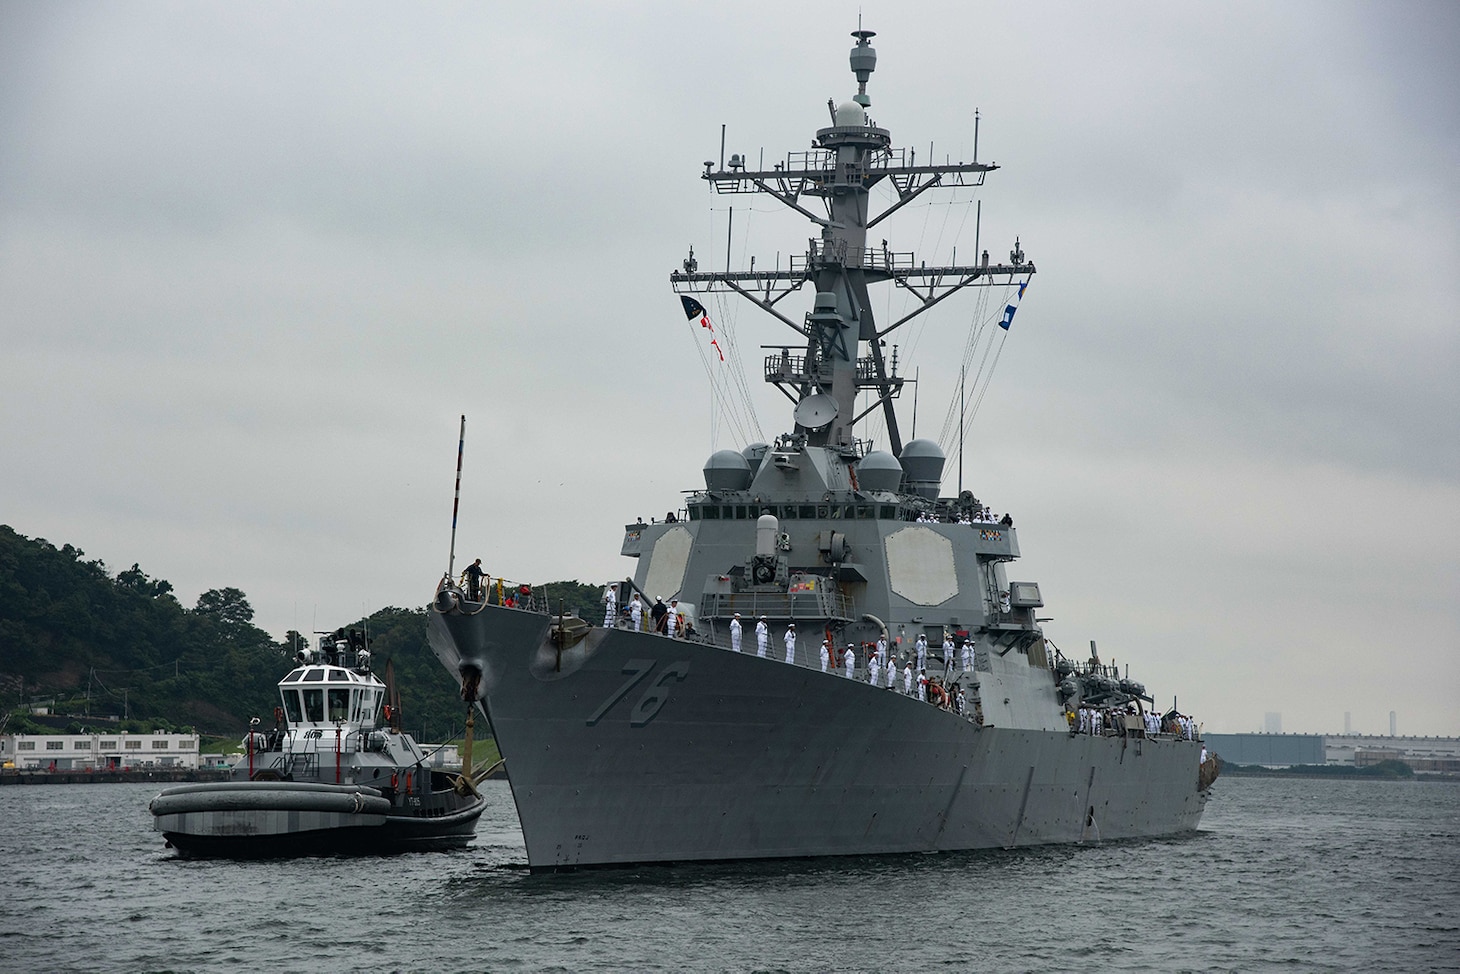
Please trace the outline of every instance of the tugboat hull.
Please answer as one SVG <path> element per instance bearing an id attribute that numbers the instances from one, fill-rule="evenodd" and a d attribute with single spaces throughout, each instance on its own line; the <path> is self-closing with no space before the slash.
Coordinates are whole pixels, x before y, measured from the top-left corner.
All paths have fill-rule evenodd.
<path id="1" fill-rule="evenodd" d="M 154 826 L 181 855 L 203 857 L 264 858 L 306 855 L 377 854 L 420 849 L 450 848 L 465 845 L 472 837 L 484 804 L 480 800 L 430 816 L 400 814 L 378 790 L 364 786 L 282 781 L 241 781 L 181 786 L 164 791 L 150 803 Z"/>

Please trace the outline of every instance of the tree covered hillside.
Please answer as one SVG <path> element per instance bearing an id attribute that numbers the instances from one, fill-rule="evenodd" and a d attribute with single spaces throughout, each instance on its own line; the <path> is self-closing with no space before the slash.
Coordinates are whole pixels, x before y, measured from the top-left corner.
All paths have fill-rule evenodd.
<path id="1" fill-rule="evenodd" d="M 97 718 L 112 716 L 155 727 L 192 727 L 202 733 L 240 735 L 254 715 L 270 723 L 277 700 L 276 683 L 291 665 L 297 639 L 314 639 L 291 632 L 280 643 L 252 624 L 253 610 L 243 592 L 229 587 L 206 590 L 191 609 L 181 605 L 166 580 L 150 578 L 137 564 L 113 575 L 100 560 L 86 560 L 83 551 L 67 543 L 58 548 L 43 539 L 30 539 L 0 524 L 0 712 L 8 712 L 20 703 L 53 700 L 52 712 L 75 715 L 74 722 L 97 729 L 115 729 Z M 367 629 L 377 673 L 383 678 L 387 660 L 393 663 L 406 729 L 424 740 L 442 740 L 460 735 L 466 715 L 454 680 L 436 660 L 427 643 L 425 609 L 381 608 L 363 620 L 339 620 L 337 626 Z M 545 586 L 549 597 L 597 624 L 602 622 L 597 587 L 562 581 Z M 14 716 L 6 731 L 37 729 L 22 716 Z"/>

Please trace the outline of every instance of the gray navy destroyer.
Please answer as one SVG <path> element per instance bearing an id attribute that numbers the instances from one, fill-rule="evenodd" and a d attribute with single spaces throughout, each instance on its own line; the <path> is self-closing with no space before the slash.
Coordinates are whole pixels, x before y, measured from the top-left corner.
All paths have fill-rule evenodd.
<path id="1" fill-rule="evenodd" d="M 930 264 L 867 242 L 869 229 L 930 189 L 981 186 L 994 164 L 920 162 L 870 119 L 867 83 L 876 65 L 871 31 L 857 30 L 850 60 L 858 87 L 806 149 L 758 171 L 737 155 L 701 174 L 718 194 L 765 194 L 807 217 L 817 227 L 804 252 L 776 269 L 704 271 L 691 254 L 669 278 L 690 317 L 704 313 L 695 294 L 737 292 L 799 334 L 795 348 L 771 349 L 763 375 L 792 401 L 794 427 L 773 442 L 713 453 L 704 466 L 705 484 L 663 522 L 627 524 L 621 554 L 638 560 L 632 578 L 608 587 L 603 625 L 563 613 L 532 586 L 446 572 L 428 615 L 431 646 L 486 716 L 504 757 L 532 870 L 660 862 L 907 853 L 1167 836 L 1196 829 L 1216 774 L 1194 723 L 1173 713 L 1155 716 L 1145 687 L 1096 657 L 1067 659 L 1041 631 L 1039 585 L 1008 575 L 1021 550 L 1011 518 L 994 519 L 970 491 L 940 497 L 946 456 L 935 442 L 901 439 L 894 404 L 905 382 L 882 340 L 908 320 L 970 286 L 1019 287 L 1036 270 L 1016 244 L 1008 263 Z M 886 325 L 875 321 L 869 286 L 890 282 L 915 296 L 914 312 Z M 854 435 L 854 423 L 876 408 L 885 416 L 887 443 L 880 449 Z M 812 306 L 799 321 L 781 309 L 782 300 L 806 290 Z M 889 185 L 893 201 L 873 215 L 870 190 Z M 648 611 L 660 599 L 679 600 L 673 612 Z"/>

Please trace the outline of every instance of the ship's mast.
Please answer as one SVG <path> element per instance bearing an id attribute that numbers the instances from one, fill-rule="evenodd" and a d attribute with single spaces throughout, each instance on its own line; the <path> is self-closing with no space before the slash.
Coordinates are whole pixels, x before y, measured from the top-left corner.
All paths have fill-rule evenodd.
<path id="1" fill-rule="evenodd" d="M 878 406 L 884 410 L 891 453 L 901 455 L 902 443 L 893 404 L 905 381 L 882 353 L 886 335 L 968 285 L 1011 284 L 1015 276 L 1035 273 L 1021 252 L 1011 255 L 1011 264 L 989 265 L 987 251 L 975 266 L 926 266 L 911 253 L 892 252 L 886 240 L 869 247 L 868 230 L 933 187 L 979 186 L 996 165 L 976 162 L 916 165 L 913 149 L 892 149 L 890 132 L 875 125 L 868 115 L 867 81 L 877 65 L 871 31 L 858 29 L 849 62 L 859 85 L 855 97 L 839 106 L 831 102 L 832 126 L 818 130 L 812 150 L 792 153 L 770 170 L 748 171 L 744 157 L 732 153 L 728 166 L 706 162 L 703 177 L 721 194 L 763 193 L 802 214 L 820 228 L 802 256 L 793 256 L 787 269 L 701 272 L 692 253 L 670 277 L 675 293 L 704 293 L 727 289 L 742 295 L 805 337 L 805 355 L 778 353 L 766 357 L 764 377 L 797 404 L 796 428 L 811 444 L 830 446 L 850 457 L 860 455 L 852 425 Z M 889 281 L 908 290 L 919 302 L 912 312 L 879 330 L 871 307 L 868 285 Z M 780 301 L 809 282 L 816 288 L 812 309 L 799 323 L 778 308 Z M 898 199 L 875 216 L 870 213 L 870 189 L 885 179 L 893 185 Z M 855 412 L 858 391 L 873 390 L 877 401 L 860 415 Z M 824 216 L 802 202 L 808 197 L 820 198 Z"/>

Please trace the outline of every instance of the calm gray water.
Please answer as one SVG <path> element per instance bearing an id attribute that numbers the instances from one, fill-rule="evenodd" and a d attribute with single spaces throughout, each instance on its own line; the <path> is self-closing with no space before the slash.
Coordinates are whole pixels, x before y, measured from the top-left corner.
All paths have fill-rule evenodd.
<path id="1" fill-rule="evenodd" d="M 490 804 L 473 847 L 456 853 L 245 863 L 180 861 L 152 830 L 146 804 L 158 788 L 142 785 L 0 787 L 0 969 L 7 971 L 641 971 L 1262 971 L 1460 971 L 1460 786 L 1428 783 L 1235 779 L 1220 780 L 1199 834 L 1182 839 L 987 853 L 645 869 L 536 877 L 508 867 L 526 860 L 506 784 L 488 783 Z"/>

